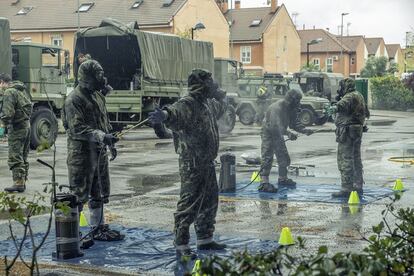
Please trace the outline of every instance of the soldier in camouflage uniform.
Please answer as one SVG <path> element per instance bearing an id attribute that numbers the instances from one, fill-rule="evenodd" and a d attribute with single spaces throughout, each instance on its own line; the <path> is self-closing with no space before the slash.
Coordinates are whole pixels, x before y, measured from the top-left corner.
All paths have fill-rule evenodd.
<path id="1" fill-rule="evenodd" d="M 179 155 L 179 168 L 181 179 L 181 186 L 180 199 L 177 205 L 177 210 L 174 215 L 175 221 L 175 244 L 178 256 L 196 257 L 189 246 L 189 227 L 194 221 L 197 237 L 197 249 L 202 250 L 222 250 L 227 246 L 214 242 L 213 237 L 215 221 L 218 205 L 218 188 L 215 170 L 214 161 L 217 156 L 219 147 L 219 137 L 217 121 L 224 113 L 226 108 L 225 92 L 219 89 L 216 83 L 214 83 L 210 72 L 200 69 L 194 69 L 188 79 L 189 95 L 182 98 L 171 106 L 151 112 L 149 118 L 151 122 L 156 123 L 166 122 L 167 127 L 173 130 L 175 147 L 176 151 Z"/>
<path id="2" fill-rule="evenodd" d="M 0 105 L 0 119 L 8 129 L 8 143 L 9 149 L 8 164 L 12 174 L 14 185 L 10 187 L 5 188 L 5 191 L 10 192 L 25 192 L 25 186 L 28 176 L 29 164 L 27 159 L 29 150 L 30 138 L 30 117 L 32 113 L 32 103 L 28 94 L 25 90 L 26 88 L 24 84 L 20 82 L 11 82 L 11 77 L 7 74 L 0 74 L 0 89 L 5 89 L 3 96 L 3 101 Z"/>
<path id="3" fill-rule="evenodd" d="M 78 71 L 78 76 L 79 84 L 66 100 L 64 106 L 63 124 L 67 132 L 68 138 L 67 146 L 68 152 L 67 163 L 68 169 L 69 183 L 72 191 L 78 198 L 80 202 L 79 210 L 81 211 L 84 204 L 88 202 L 91 214 L 90 223 L 96 229 L 94 233 L 94 239 L 107 241 L 118 240 L 124 238 L 118 231 L 110 230 L 104 222 L 103 205 L 109 202 L 110 188 L 110 183 L 107 150 L 107 146 L 114 149 L 114 145 L 119 139 L 110 133 L 111 129 L 105 105 L 105 98 L 100 91 L 104 89 L 106 84 L 104 76 L 104 72 L 100 64 L 94 60 L 87 60 L 82 63 Z M 112 155 L 116 155 L 116 151 L 111 151 Z"/>
<path id="4" fill-rule="evenodd" d="M 299 123 L 297 116 L 300 110 L 300 101 L 302 97 L 302 93 L 293 89 L 288 91 L 284 99 L 282 99 L 270 105 L 266 113 L 265 120 L 263 123 L 261 135 L 262 141 L 261 151 L 262 155 L 262 166 L 260 175 L 261 179 L 261 183 L 259 187 L 259 191 L 264 192 L 277 192 L 277 189 L 273 185 L 269 183 L 269 177 L 273 161 L 274 155 L 276 155 L 279 173 L 278 186 L 295 187 L 296 183 L 287 177 L 287 169 L 290 164 L 290 159 L 284 138 L 284 134 L 291 140 L 297 140 L 297 135 L 287 130 L 288 127 L 300 133 L 308 135 L 313 134 L 312 130 L 307 129 Z"/>
<path id="5" fill-rule="evenodd" d="M 366 118 L 369 118 L 370 114 L 367 106 L 361 93 L 355 90 L 355 83 L 353 79 L 347 78 L 345 80 L 341 80 L 338 92 L 339 100 L 336 105 L 332 108 L 331 112 L 337 113 L 335 118 L 336 130 L 336 140 L 338 143 L 337 158 L 338 168 L 341 174 L 341 183 L 342 187 L 341 191 L 332 194 L 333 197 L 348 197 L 351 191 L 356 191 L 361 195 L 363 192 L 363 168 L 361 158 L 361 145 L 362 133 L 367 129 L 364 126 Z"/>
<path id="6" fill-rule="evenodd" d="M 272 97 L 272 95 L 268 88 L 264 85 L 261 85 L 258 90 L 257 93 L 257 98 L 256 102 L 257 106 L 257 112 L 255 118 L 255 120 L 256 124 L 261 125 L 265 115 L 265 113 L 270 104 L 270 101 Z"/>

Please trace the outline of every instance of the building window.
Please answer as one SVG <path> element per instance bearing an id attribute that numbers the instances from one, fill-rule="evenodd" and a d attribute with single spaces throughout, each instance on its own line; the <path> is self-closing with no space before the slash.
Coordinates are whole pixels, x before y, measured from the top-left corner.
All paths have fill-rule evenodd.
<path id="1" fill-rule="evenodd" d="M 287 49 L 287 36 L 284 36 L 283 49 L 284 53 Z"/>
<path id="2" fill-rule="evenodd" d="M 250 27 L 256 27 L 260 25 L 262 21 L 261 19 L 255 19 L 254 21 L 253 19 L 250 25 Z"/>
<path id="3" fill-rule="evenodd" d="M 80 5 L 78 9 L 78 12 L 88 12 L 94 4 L 95 3 L 84 3 Z"/>
<path id="4" fill-rule="evenodd" d="M 63 40 L 61 36 L 59 35 L 57 36 L 52 36 L 51 40 L 51 44 L 54 46 L 61 47 L 63 47 Z"/>
<path id="5" fill-rule="evenodd" d="M 24 7 L 18 11 L 17 14 L 18 15 L 25 15 L 29 13 L 33 8 L 34 7 Z"/>
<path id="6" fill-rule="evenodd" d="M 314 58 L 313 61 L 313 63 L 317 69 L 320 69 L 320 59 L 318 58 Z"/>
<path id="7" fill-rule="evenodd" d="M 163 3 L 163 7 L 167 7 L 171 6 L 171 4 L 175 1 L 173 0 L 164 0 Z"/>
<path id="8" fill-rule="evenodd" d="M 354 65 L 355 63 L 355 57 L 351 57 L 351 65 Z"/>
<path id="9" fill-rule="evenodd" d="M 245 64 L 250 64 L 251 62 L 251 46 L 242 46 L 241 49 L 241 62 Z"/>
<path id="10" fill-rule="evenodd" d="M 138 0 L 140 1 L 135 1 L 131 7 L 131 9 L 136 9 L 142 4 L 143 0 Z"/>
<path id="11" fill-rule="evenodd" d="M 333 72 L 333 58 L 327 58 L 326 62 L 326 66 L 327 72 Z"/>

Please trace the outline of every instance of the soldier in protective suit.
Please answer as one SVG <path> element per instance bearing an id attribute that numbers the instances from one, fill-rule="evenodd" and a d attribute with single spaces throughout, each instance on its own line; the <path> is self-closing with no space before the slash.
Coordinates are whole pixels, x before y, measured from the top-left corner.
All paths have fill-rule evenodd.
<path id="1" fill-rule="evenodd" d="M 262 128 L 261 136 L 262 142 L 261 150 L 262 156 L 262 166 L 260 175 L 261 179 L 261 183 L 259 187 L 259 191 L 264 192 L 277 192 L 277 189 L 273 185 L 269 183 L 269 177 L 273 161 L 274 155 L 276 155 L 279 173 L 278 186 L 295 187 L 296 183 L 287 177 L 287 169 L 290 164 L 290 159 L 284 138 L 284 134 L 292 141 L 297 139 L 297 135 L 294 133 L 287 130 L 288 127 L 300 133 L 308 135 L 312 134 L 313 131 L 304 127 L 304 126 L 300 124 L 297 117 L 300 110 L 300 102 L 302 98 L 302 92 L 293 89 L 288 91 L 284 99 L 282 99 L 270 105 L 266 113 Z"/>
<path id="2" fill-rule="evenodd" d="M 210 72 L 202 69 L 194 69 L 188 79 L 189 95 L 182 98 L 171 106 L 151 112 L 149 118 L 151 122 L 156 123 L 166 122 L 167 127 L 173 130 L 175 148 L 179 158 L 179 168 L 181 179 L 181 191 L 176 213 L 174 214 L 175 222 L 175 245 L 178 256 L 188 256 L 192 258 L 196 256 L 189 246 L 190 235 L 189 230 L 190 226 L 194 221 L 197 237 L 197 249 L 202 250 L 223 250 L 227 246 L 213 241 L 213 235 L 215 228 L 215 221 L 218 205 L 218 188 L 215 170 L 214 161 L 217 156 L 219 147 L 219 135 L 217 121 L 224 113 L 227 105 L 225 98 L 225 92 L 219 89 L 217 84 L 213 82 Z"/>
<path id="3" fill-rule="evenodd" d="M 3 101 L 0 105 L 0 119 L 8 129 L 8 145 L 9 149 L 8 160 L 8 164 L 12 174 L 14 184 L 10 187 L 5 188 L 6 192 L 25 192 L 25 185 L 28 178 L 29 163 L 27 159 L 29 150 L 30 140 L 30 119 L 32 112 L 32 103 L 29 95 L 26 91 L 25 85 L 20 81 L 11 82 L 11 78 L 8 74 L 0 74 L 0 89 L 5 89 L 3 96 Z"/>
<path id="4" fill-rule="evenodd" d="M 331 108 L 331 113 L 337 113 L 335 118 L 336 130 L 336 140 L 338 143 L 337 158 L 338 168 L 341 174 L 341 191 L 332 194 L 333 197 L 348 197 L 351 191 L 357 191 L 360 196 L 363 192 L 363 169 L 361 157 L 361 145 L 362 133 L 368 130 L 365 125 L 365 119 L 369 118 L 370 114 L 367 106 L 361 93 L 355 90 L 355 82 L 350 77 L 340 81 L 340 87 L 338 91 L 337 104 Z"/>
<path id="5" fill-rule="evenodd" d="M 265 115 L 265 113 L 270 104 L 270 99 L 271 101 L 272 95 L 270 89 L 263 84 L 259 88 L 257 92 L 257 98 L 256 102 L 257 106 L 257 114 L 256 112 L 255 120 L 256 124 L 261 125 Z"/>
<path id="6" fill-rule="evenodd" d="M 109 203 L 110 187 L 110 183 L 107 150 L 108 146 L 111 150 L 112 158 L 116 158 L 116 151 L 114 145 L 119 139 L 110 133 L 111 129 L 105 105 L 105 97 L 102 95 L 101 91 L 106 89 L 106 81 L 104 77 L 104 72 L 101 66 L 97 61 L 89 59 L 81 64 L 78 71 L 78 76 L 79 84 L 65 101 L 63 121 L 68 137 L 67 147 L 68 151 L 67 163 L 68 169 L 69 183 L 72 191 L 78 198 L 80 202 L 79 210 L 81 211 L 84 204 L 88 202 L 91 214 L 90 223 L 95 229 L 93 238 L 97 240 L 110 241 L 123 239 L 123 236 L 117 231 L 109 229 L 105 222 L 103 211 L 103 204 Z"/>

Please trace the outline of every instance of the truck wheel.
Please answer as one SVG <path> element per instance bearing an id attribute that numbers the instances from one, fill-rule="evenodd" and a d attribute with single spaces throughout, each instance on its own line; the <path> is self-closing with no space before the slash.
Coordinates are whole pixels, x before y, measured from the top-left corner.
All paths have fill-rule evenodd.
<path id="1" fill-rule="evenodd" d="M 230 133 L 233 129 L 235 125 L 236 119 L 236 112 L 234 107 L 230 105 L 228 105 L 226 111 L 223 115 L 218 121 L 218 126 L 220 133 Z"/>
<path id="2" fill-rule="evenodd" d="M 35 109 L 31 117 L 31 134 L 30 143 L 31 149 L 35 149 L 41 145 L 46 143 L 49 147 L 53 145 L 57 137 L 58 131 L 58 123 L 53 113 L 49 108 L 42 106 L 36 109 Z"/>
<path id="3" fill-rule="evenodd" d="M 153 127 L 154 131 L 158 138 L 163 139 L 169 139 L 173 137 L 172 135 L 172 131 L 165 126 L 165 124 L 161 124 L 163 123 L 159 124 L 154 124 Z"/>
<path id="4" fill-rule="evenodd" d="M 326 115 L 320 118 L 315 119 L 315 124 L 318 125 L 323 125 L 328 121 L 329 117 L 329 116 Z"/>
<path id="5" fill-rule="evenodd" d="M 303 107 L 299 115 L 299 120 L 302 125 L 307 126 L 311 126 L 314 122 L 314 115 L 313 111 L 308 108 L 305 107 L 304 109 Z"/>
<path id="6" fill-rule="evenodd" d="M 245 125 L 250 125 L 254 123 L 255 116 L 255 112 L 253 108 L 250 106 L 245 106 L 240 109 L 238 114 L 239 116 L 240 122 Z"/>

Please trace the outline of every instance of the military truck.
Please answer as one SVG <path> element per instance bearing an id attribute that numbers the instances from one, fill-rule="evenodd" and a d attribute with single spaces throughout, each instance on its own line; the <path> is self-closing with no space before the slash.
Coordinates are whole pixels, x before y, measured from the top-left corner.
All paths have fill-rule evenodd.
<path id="1" fill-rule="evenodd" d="M 158 33 L 140 31 L 136 22 L 125 25 L 119 21 L 108 18 L 103 20 L 98 27 L 89 28 L 76 33 L 73 69 L 77 79 L 77 69 L 79 65 L 76 58 L 79 53 L 88 53 L 102 65 L 109 84 L 115 89 L 106 98 L 106 103 L 111 123 L 116 130 L 120 131 L 127 125 L 132 125 L 141 122 L 147 118 L 149 112 L 154 110 L 155 106 L 163 106 L 173 103 L 187 93 L 187 82 L 188 76 L 194 68 L 203 68 L 213 72 L 214 68 L 213 45 L 209 42 L 196 41 L 181 38 L 177 36 Z M 156 134 L 160 138 L 171 138 L 171 132 L 162 124 L 152 125 Z"/>
<path id="2" fill-rule="evenodd" d="M 239 102 L 238 87 L 238 79 L 243 75 L 243 71 L 242 64 L 236 60 L 221 58 L 215 58 L 214 63 L 214 78 L 222 89 L 226 90 L 229 105 L 227 109 L 226 113 L 219 121 L 219 128 L 220 132 L 225 133 L 231 132 L 235 125 L 236 119 L 236 109 Z"/>
<path id="3" fill-rule="evenodd" d="M 12 75 L 13 80 L 18 80 L 24 82 L 31 97 L 34 105 L 34 111 L 31 117 L 31 149 L 36 148 L 41 144 L 45 142 L 50 145 L 54 143 L 56 139 L 58 131 L 58 124 L 56 118 L 60 116 L 66 93 L 65 79 L 69 71 L 69 53 L 61 48 L 43 44 L 28 43 L 24 42 L 11 43 L 9 23 L 6 18 L 0 18 L 0 61 L 0 72 L 4 72 Z M 2 100 L 0 94 L 0 101 Z"/>
<path id="4" fill-rule="evenodd" d="M 340 80 L 344 79 L 343 75 L 338 73 L 313 72 L 302 71 L 304 72 L 294 73 L 294 80 L 299 83 L 301 87 L 303 92 L 308 95 L 323 97 L 327 98 L 330 101 L 334 101 L 335 96 L 339 87 Z"/>
<path id="5" fill-rule="evenodd" d="M 249 125 L 253 124 L 258 108 L 256 101 L 257 99 L 257 92 L 262 85 L 266 86 L 267 89 L 271 91 L 271 99 L 269 99 L 269 104 L 283 98 L 289 89 L 297 89 L 302 92 L 300 85 L 293 81 L 288 80 L 282 76 L 267 76 L 265 77 L 243 77 L 238 80 L 239 90 L 239 101 L 236 112 L 239 117 L 240 122 L 245 125 Z M 308 126 L 313 124 L 322 125 L 328 120 L 328 117 L 324 111 L 329 102 L 326 98 L 304 95 L 301 101 L 301 112 L 299 116 L 299 120 L 303 125 Z"/>

